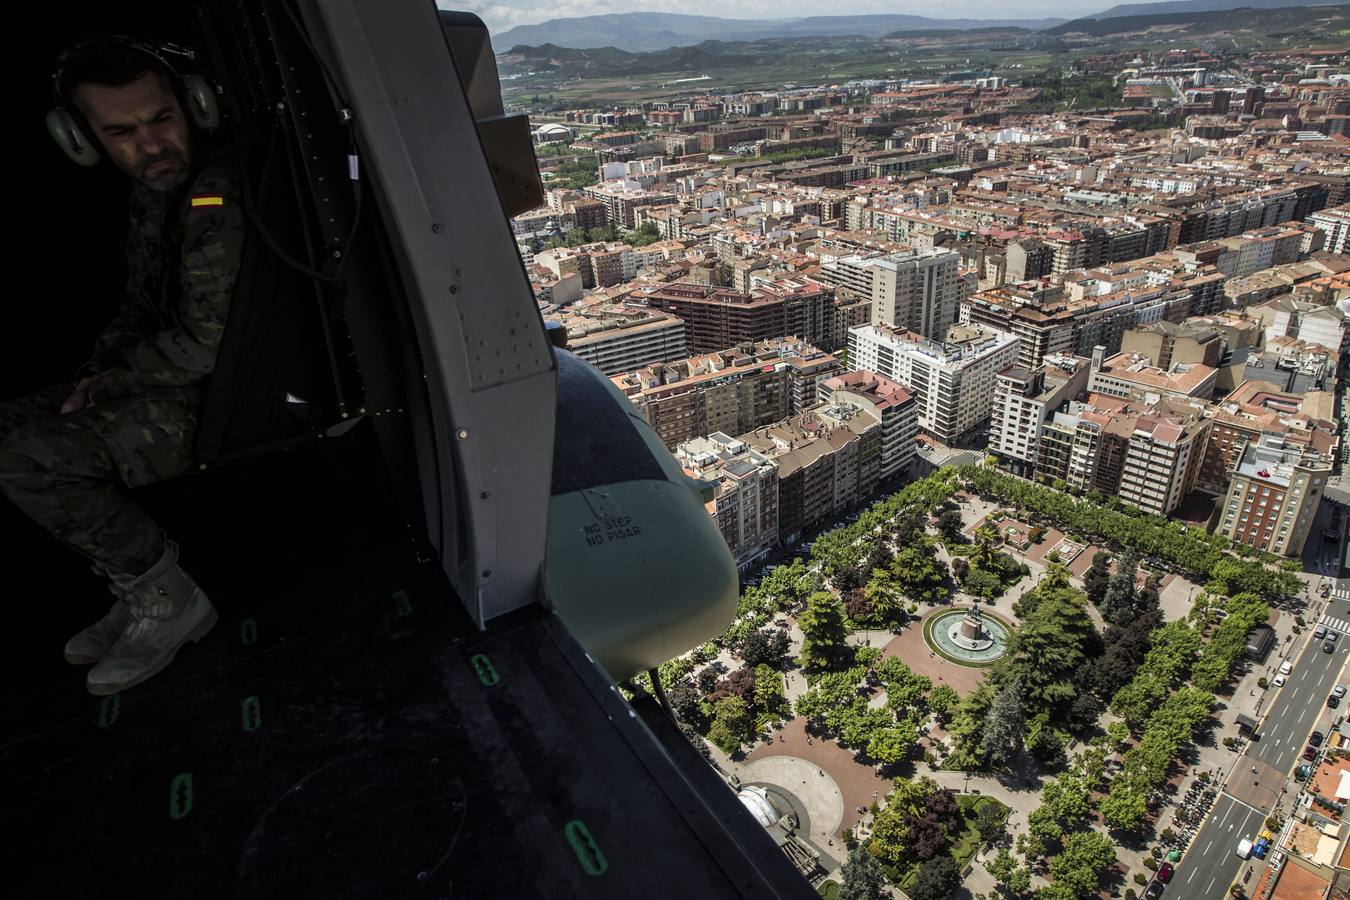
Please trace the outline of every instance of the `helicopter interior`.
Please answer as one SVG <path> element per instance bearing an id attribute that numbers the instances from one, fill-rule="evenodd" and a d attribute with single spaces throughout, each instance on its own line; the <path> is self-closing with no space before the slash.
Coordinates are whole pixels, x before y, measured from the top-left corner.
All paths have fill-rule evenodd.
<path id="1" fill-rule="evenodd" d="M 199 49 L 193 61 L 219 88 L 225 123 L 211 141 L 240 155 L 251 229 L 227 333 L 202 411 L 196 471 L 134 492 L 183 551 L 183 561 L 220 609 L 219 625 L 156 678 L 128 692 L 99 699 L 83 692 L 83 671 L 62 662 L 60 644 L 107 608 L 106 584 L 7 503 L 0 503 L 9 585 L 10 651 L 2 655 L 9 700 L 0 719 L 0 767 L 13 787 L 1 813 L 19 896 L 354 896 L 518 897 L 811 896 L 810 888 L 650 698 L 627 703 L 557 610 L 540 595 L 483 614 L 490 591 L 446 561 L 473 558 L 480 533 L 462 514 L 468 477 L 449 459 L 426 459 L 436 415 L 421 321 L 401 299 L 415 292 L 400 261 L 398 210 L 364 183 L 371 145 L 347 120 L 343 83 L 320 44 L 335 34 L 314 28 L 366 4 L 253 1 L 231 4 L 66 4 L 36 9 L 10 65 L 20 99 L 15 177 L 27 185 L 10 207 L 20 248 L 11 258 L 29 270 L 0 335 L 0 398 L 69 380 L 123 296 L 127 180 L 106 165 L 82 169 L 65 158 L 40 127 L 52 101 L 53 60 L 78 37 L 117 33 Z M 606 400 L 562 351 L 556 355 L 558 446 L 551 468 L 518 480 L 582 492 L 593 506 L 616 502 L 587 467 L 612 473 L 582 436 L 604 414 Z M 516 166 L 498 167 L 495 206 L 455 211 L 502 229 L 509 209 L 529 194 Z M 389 4 L 389 17 L 435 24 L 434 6 L 419 1 Z M 684 636 L 625 662 L 633 672 L 680 651 Z M 598 404 L 580 413 L 562 396 L 572 389 Z M 482 92 L 459 57 L 461 93 Z M 632 479 L 663 477 L 634 464 Z"/>

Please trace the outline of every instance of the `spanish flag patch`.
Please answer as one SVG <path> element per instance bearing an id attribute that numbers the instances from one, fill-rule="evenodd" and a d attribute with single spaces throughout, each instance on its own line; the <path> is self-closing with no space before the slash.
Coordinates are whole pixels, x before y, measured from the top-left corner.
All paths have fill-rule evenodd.
<path id="1" fill-rule="evenodd" d="M 194 209 L 200 208 L 217 207 L 223 207 L 223 196 L 219 195 L 199 195 L 191 197 L 190 207 Z"/>

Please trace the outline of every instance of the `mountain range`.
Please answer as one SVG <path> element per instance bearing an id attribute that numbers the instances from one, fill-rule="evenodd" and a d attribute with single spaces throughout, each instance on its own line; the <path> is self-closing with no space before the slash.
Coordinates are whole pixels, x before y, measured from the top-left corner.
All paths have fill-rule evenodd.
<path id="1" fill-rule="evenodd" d="M 1063 34 L 1070 23 L 1064 18 L 1021 19 L 1016 18 L 966 19 L 947 19 L 901 14 L 855 15 L 773 19 L 737 19 L 669 13 L 640 12 L 553 19 L 541 23 L 517 26 L 493 36 L 493 45 L 499 49 L 550 44 L 577 49 L 612 47 L 631 52 L 644 52 L 698 44 L 707 40 L 746 41 L 779 37 L 823 37 L 847 35 L 880 36 L 896 32 L 973 29 L 1007 25 L 1033 31 L 1049 30 Z M 1270 9 L 1312 5 L 1307 0 L 1173 0 L 1169 2 L 1123 4 L 1075 21 L 1080 22 L 1113 18 L 1205 12 L 1237 8 Z"/>
<path id="2" fill-rule="evenodd" d="M 544 23 L 517 26 L 493 36 L 493 46 L 504 49 L 520 45 L 535 46 L 550 44 L 579 49 L 613 47 L 628 51 L 651 51 L 696 44 L 709 40 L 735 41 L 782 37 L 821 37 L 847 35 L 881 35 L 898 31 L 965 29 L 1004 25 L 1040 30 L 1062 23 L 1066 19 L 941 19 L 910 15 L 817 16 L 795 19 L 750 20 L 661 13 L 623 13 L 548 20 Z"/>

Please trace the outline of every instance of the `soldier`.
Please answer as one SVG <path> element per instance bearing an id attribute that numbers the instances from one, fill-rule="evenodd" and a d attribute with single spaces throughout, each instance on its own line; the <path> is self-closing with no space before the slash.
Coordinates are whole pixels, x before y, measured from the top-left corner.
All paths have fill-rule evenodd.
<path id="1" fill-rule="evenodd" d="M 103 156 L 133 180 L 126 252 L 130 272 L 124 302 L 73 381 L 0 404 L 0 492 L 48 532 L 92 562 L 96 572 L 108 577 L 115 601 L 107 615 L 68 641 L 64 657 L 73 664 L 92 664 L 86 686 L 95 696 L 115 693 L 146 680 L 167 666 L 184 643 L 201 639 L 216 623 L 218 614 L 204 592 L 178 564 L 178 548 L 124 490 L 175 476 L 190 466 L 204 383 L 215 363 L 246 235 L 237 172 L 230 158 L 205 146 L 202 131 L 217 121 L 214 95 L 198 75 L 183 76 L 166 60 L 166 49 L 121 38 L 104 38 L 78 45 L 62 55 L 54 84 L 58 108 L 48 115 L 49 131 L 70 158 L 89 166 Z"/>

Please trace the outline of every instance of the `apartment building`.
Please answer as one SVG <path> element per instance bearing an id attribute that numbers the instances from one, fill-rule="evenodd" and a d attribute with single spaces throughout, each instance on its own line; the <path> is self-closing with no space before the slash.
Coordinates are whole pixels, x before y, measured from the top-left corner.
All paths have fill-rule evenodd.
<path id="1" fill-rule="evenodd" d="M 613 223 L 617 226 L 630 230 L 635 229 L 634 210 L 643 206 L 656 206 L 676 203 L 677 198 L 675 194 L 663 191 L 645 189 L 620 182 L 604 182 L 583 188 L 584 194 L 605 206 L 605 221 Z"/>
<path id="2" fill-rule="evenodd" d="M 1152 395 L 1207 399 L 1212 396 L 1218 375 L 1217 369 L 1203 364 L 1178 362 L 1165 369 L 1155 365 L 1151 358 L 1135 353 L 1122 353 L 1106 358 L 1104 348 L 1098 347 L 1093 351 L 1089 390 L 1094 392 L 1122 398 L 1141 397 Z"/>
<path id="3" fill-rule="evenodd" d="M 1217 532 L 1234 541 L 1287 557 L 1298 557 L 1302 551 L 1331 471 L 1331 460 L 1304 447 L 1290 446 L 1278 435 L 1263 435 L 1260 440 L 1246 444 L 1235 466 Z"/>
<path id="4" fill-rule="evenodd" d="M 597 307 L 565 309 L 557 318 L 567 330 L 569 350 L 596 367 L 607 376 L 636 370 L 646 366 L 685 359 L 688 355 L 684 322 L 677 317 L 647 307 L 606 305 Z"/>
<path id="5" fill-rule="evenodd" d="M 680 444 L 675 450 L 676 457 L 692 477 L 715 484 L 714 499 L 708 504 L 710 513 L 730 549 L 739 569 L 743 571 L 763 561 L 779 544 L 778 487 L 778 466 L 773 460 L 753 450 L 744 442 L 719 432 Z"/>
<path id="6" fill-rule="evenodd" d="M 1309 216 L 1307 222 L 1325 233 L 1324 249 L 1335 254 L 1348 253 L 1347 246 L 1350 242 L 1350 206 L 1341 206 L 1316 212 Z"/>
<path id="7" fill-rule="evenodd" d="M 706 352 L 753 341 L 793 335 L 817 347 L 835 348 L 842 343 L 835 330 L 835 292 L 833 288 L 807 279 L 790 278 L 760 283 L 748 294 L 711 286 L 679 282 L 644 290 L 633 296 L 641 302 L 684 319 L 687 324 L 687 339 L 693 352 Z"/>
<path id="8" fill-rule="evenodd" d="M 855 295 L 871 299 L 872 323 L 906 329 L 931 339 L 940 339 L 957 319 L 960 296 L 958 281 L 959 254 L 946 249 L 906 251 L 872 256 L 856 255 L 843 256 L 821 265 L 820 280 L 850 289 Z"/>
<path id="9" fill-rule="evenodd" d="M 828 524 L 831 519 L 868 496 L 863 487 L 877 484 L 883 428 L 876 417 L 864 410 L 845 404 L 838 408 L 824 407 L 757 429 L 739 437 L 753 450 L 775 461 L 778 473 L 779 542 L 783 544 L 794 543 L 807 533 Z"/>
<path id="10" fill-rule="evenodd" d="M 1016 336 L 981 326 L 952 326 L 941 343 L 910 331 L 877 323 L 850 329 L 849 356 L 851 365 L 876 373 L 910 388 L 919 404 L 919 428 L 944 443 L 951 444 L 974 431 L 989 419 L 997 373 L 1016 363 L 1018 342 Z"/>
<path id="11" fill-rule="evenodd" d="M 1196 486 L 1202 466 L 1205 447 L 1211 425 L 1202 402 L 1164 397 L 1155 403 L 1091 394 L 1083 402 L 1070 402 L 1045 425 L 1038 452 L 1039 475 L 1047 479 L 1061 479 L 1074 488 L 1116 497 L 1145 511 L 1168 516 Z"/>
<path id="12" fill-rule="evenodd" d="M 824 379 L 819 385 L 819 399 L 827 408 L 848 405 L 861 409 L 876 417 L 881 422 L 881 440 L 877 473 L 877 484 L 886 484 L 900 476 L 909 468 L 917 453 L 918 405 L 913 393 L 901 384 L 870 371 L 858 370 Z M 869 487 L 859 489 L 864 493 L 871 491 Z"/>
<path id="13" fill-rule="evenodd" d="M 641 369 L 610 378 L 617 388 L 630 399 L 669 449 L 694 438 L 717 432 L 737 435 L 798 413 L 802 399 L 813 405 L 821 381 L 843 370 L 833 356 L 795 339 L 777 338 Z"/>
<path id="14" fill-rule="evenodd" d="M 1287 297 L 1281 297 L 1250 308 L 1249 313 L 1259 318 L 1268 342 L 1285 337 L 1296 338 L 1308 344 L 1316 344 L 1342 354 L 1350 351 L 1350 316 L 1334 305 L 1328 305 Z"/>
<path id="15" fill-rule="evenodd" d="M 1198 364 L 1216 368 L 1221 364 L 1224 353 L 1222 334 L 1218 328 L 1201 322 L 1186 321 L 1180 324 L 1165 321 L 1127 330 L 1122 337 L 1121 354 L 1133 354 L 1148 358 L 1164 371 L 1179 363 Z"/>
<path id="16" fill-rule="evenodd" d="M 991 416 L 989 450 L 1005 465 L 1017 474 L 1027 476 L 1033 475 L 1040 456 L 1040 437 L 1047 418 L 1067 401 L 1075 399 L 1086 389 L 1091 363 L 1085 358 L 1053 354 L 1046 357 L 1042 365 L 1034 369 L 1012 366 L 997 374 Z"/>
<path id="17" fill-rule="evenodd" d="M 1339 451 L 1334 396 L 1324 392 L 1297 394 L 1279 390 L 1274 384 L 1262 381 L 1246 381 L 1222 400 L 1215 403 L 1206 411 L 1213 423 L 1198 488 L 1209 493 L 1219 495 L 1227 491 L 1231 475 L 1244 448 L 1259 441 L 1263 435 L 1278 435 L 1286 445 L 1334 459 Z"/>

